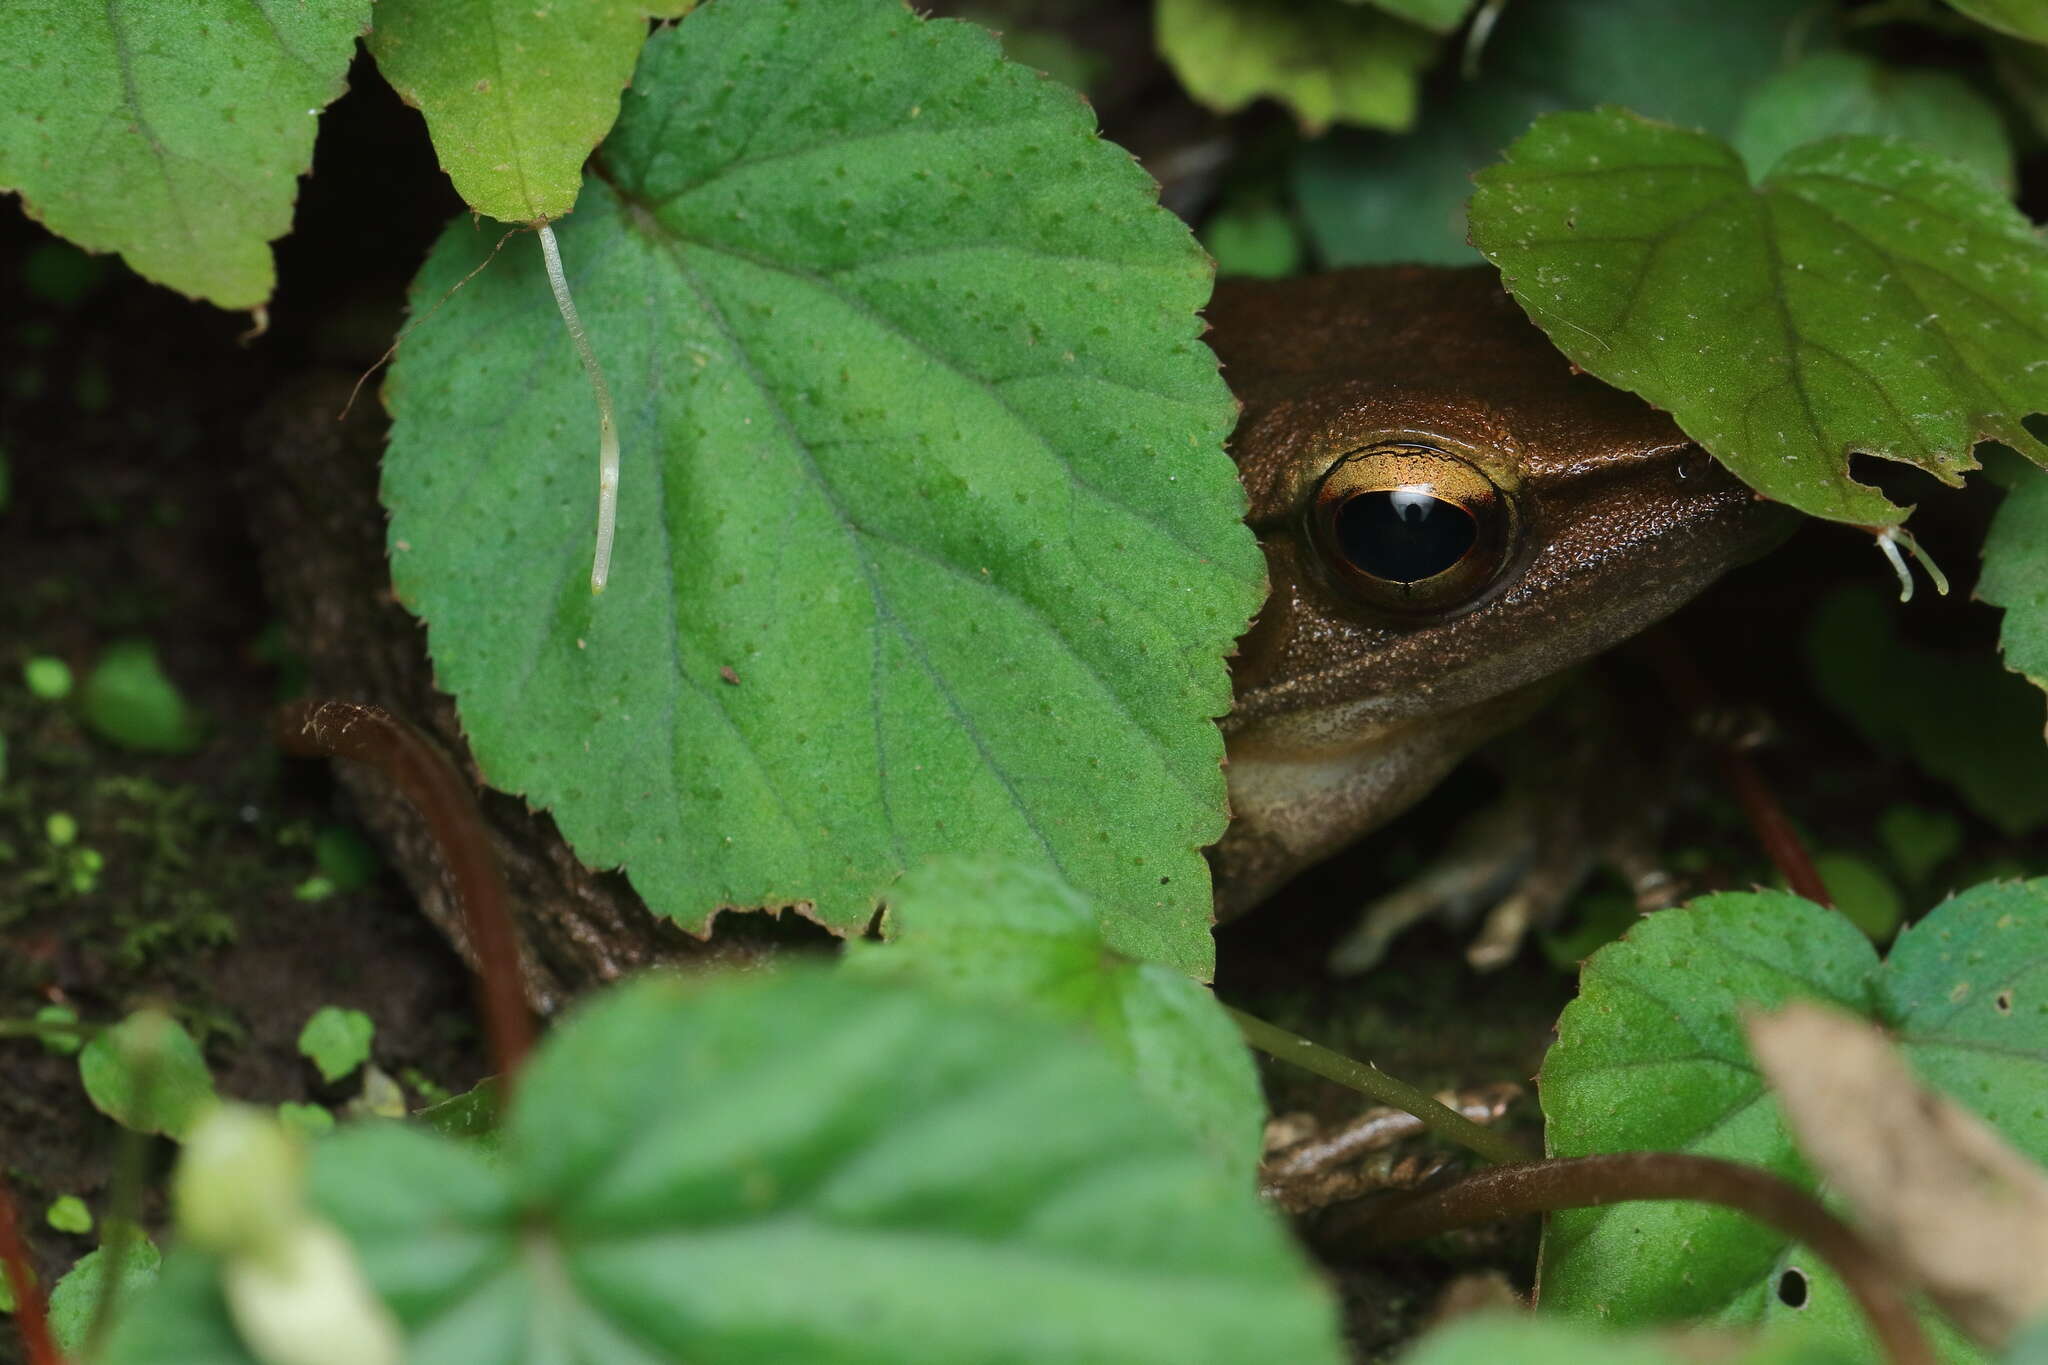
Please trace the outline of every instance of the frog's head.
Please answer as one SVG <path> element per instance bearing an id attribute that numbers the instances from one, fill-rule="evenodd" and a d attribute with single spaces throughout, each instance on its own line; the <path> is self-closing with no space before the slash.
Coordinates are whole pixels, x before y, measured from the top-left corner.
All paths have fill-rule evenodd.
<path id="1" fill-rule="evenodd" d="M 1756 497 L 1688 440 L 1664 413 L 1573 369 L 1507 298 L 1492 271 L 1393 267 L 1221 289 L 1211 310 L 1215 346 L 1245 410 L 1232 443 L 1271 574 L 1271 595 L 1235 660 L 1236 708 L 1226 721 L 1234 824 L 1216 859 L 1222 903 L 1236 909 L 1415 801 L 1465 754 L 1533 709 L 1547 680 L 1669 613 L 1721 574 L 1780 540 L 1796 518 Z"/>

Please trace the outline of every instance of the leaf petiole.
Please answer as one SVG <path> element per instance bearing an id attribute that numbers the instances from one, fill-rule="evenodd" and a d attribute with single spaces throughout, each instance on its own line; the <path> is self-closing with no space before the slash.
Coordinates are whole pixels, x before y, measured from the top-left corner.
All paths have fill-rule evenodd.
<path id="1" fill-rule="evenodd" d="M 534 1040 L 534 1023 L 524 998 L 518 932 L 507 904 L 504 877 L 469 783 L 444 753 L 415 728 L 379 706 L 338 701 L 288 703 L 274 714 L 272 737 L 281 750 L 294 756 L 347 758 L 365 763 L 382 772 L 423 816 L 456 891 L 481 988 L 486 1033 L 501 1086 L 508 1091 Z"/>
<path id="2" fill-rule="evenodd" d="M 1493 1164 L 1517 1164 L 1529 1161 L 1528 1155 L 1508 1136 L 1476 1123 L 1415 1086 L 1391 1076 L 1372 1065 L 1343 1055 L 1235 1008 L 1225 1006 L 1248 1044 L 1278 1060 L 1293 1064 L 1413 1115 L 1436 1136 L 1465 1147 Z"/>

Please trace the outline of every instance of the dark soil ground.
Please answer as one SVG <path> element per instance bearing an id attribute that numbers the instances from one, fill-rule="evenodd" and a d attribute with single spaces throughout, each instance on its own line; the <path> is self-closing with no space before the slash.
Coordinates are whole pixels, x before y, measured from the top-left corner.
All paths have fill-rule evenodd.
<path id="1" fill-rule="evenodd" d="M 387 871 L 318 896 L 316 845 L 347 846 L 352 819 L 323 767 L 277 757 L 266 738 L 269 710 L 295 687 L 289 644 L 273 628 L 245 518 L 243 425 L 277 387 L 315 363 L 367 366 L 394 332 L 405 281 L 458 203 L 437 172 L 416 117 L 360 64 L 353 92 L 326 114 L 296 233 L 279 249 L 281 285 L 264 338 L 239 342 L 247 321 L 186 302 L 59 244 L 11 209 L 0 209 L 0 440 L 11 485 L 0 514 L 0 1018 L 17 1022 L 54 1003 L 101 1023 L 148 1002 L 166 1005 L 202 1042 L 222 1093 L 256 1101 L 348 1102 L 361 1080 L 326 1085 L 295 1049 L 300 1027 L 323 1004 L 362 1009 L 375 1022 L 374 1064 L 403 1083 L 411 1105 L 472 1085 L 484 1072 L 465 971 Z M 1223 995 L 1430 1087 L 1531 1078 L 1574 978 L 1534 950 L 1492 977 L 1472 974 L 1452 932 L 1425 928 L 1406 940 L 1387 970 L 1361 983 L 1332 980 L 1319 964 L 1352 909 L 1417 865 L 1488 786 L 1467 776 L 1362 850 L 1221 936 Z M 2041 867 L 2040 848 L 2000 834 L 1903 761 L 1875 753 L 1812 692 L 1799 656 L 1802 621 L 1829 580 L 1890 581 L 1855 533 L 1811 528 L 1777 557 L 1737 574 L 1683 618 L 1683 634 L 1724 697 L 1770 715 L 1777 738 L 1758 758 L 1816 844 L 1874 856 L 1877 815 L 1902 801 L 1958 815 L 1967 841 L 1940 884 L 1965 884 L 1985 869 Z M 103 1215 L 121 1132 L 86 1103 L 74 1061 L 31 1038 L 0 1036 L 0 1163 L 23 1210 L 40 1270 L 52 1279 L 94 1242 L 47 1227 L 42 1213 L 58 1195 L 76 1194 Z M 173 757 L 133 753 L 94 736 L 74 704 L 32 697 L 21 669 L 34 656 L 62 659 L 82 681 L 104 648 L 126 639 L 147 639 L 207 730 L 198 751 Z M 1526 1287 L 1534 1232 L 1524 1227 L 1344 1273 L 1363 1354 L 1406 1330 L 1460 1265 L 1502 1265 Z M 1768 875 L 1732 805 L 1701 776 L 1672 833 L 1694 886 L 1743 886 Z M 1207 134 L 1207 123 L 1139 72 L 1103 107 L 1111 134 L 1159 156 Z M 1987 609 L 1923 596 L 1902 619 L 1921 642 L 1985 652 L 1996 623 Z M 1922 534 L 1952 573 L 1965 569 L 1991 499 L 1981 494 L 1933 507 Z M 1301 1076 L 1275 1075 L 1275 1103 L 1339 1116 L 1356 1099 Z M 1673 714 L 1645 673 L 1623 662 L 1619 684 L 1652 728 L 1669 728 Z M 76 820 L 75 841 L 54 846 L 48 824 L 60 812 Z M 1510 1120 L 1533 1142 L 1541 1127 L 1531 1099 Z M 159 1174 L 170 1148 L 157 1142 L 148 1157 Z"/>

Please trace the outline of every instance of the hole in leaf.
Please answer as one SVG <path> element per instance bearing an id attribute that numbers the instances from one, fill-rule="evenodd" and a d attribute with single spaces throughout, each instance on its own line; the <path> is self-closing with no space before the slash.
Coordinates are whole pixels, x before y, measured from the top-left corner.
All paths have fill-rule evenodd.
<path id="1" fill-rule="evenodd" d="M 1791 1308 L 1798 1309 L 1804 1308 L 1808 1300 L 1808 1282 L 1803 1272 L 1795 1268 L 1787 1268 L 1780 1276 L 1777 1286 L 1777 1296 L 1782 1303 Z"/>
<path id="2" fill-rule="evenodd" d="M 2010 1014 L 2013 1007 L 2013 991 L 2010 987 L 1999 992 L 1994 998 L 1994 1007 L 2000 1014 Z"/>

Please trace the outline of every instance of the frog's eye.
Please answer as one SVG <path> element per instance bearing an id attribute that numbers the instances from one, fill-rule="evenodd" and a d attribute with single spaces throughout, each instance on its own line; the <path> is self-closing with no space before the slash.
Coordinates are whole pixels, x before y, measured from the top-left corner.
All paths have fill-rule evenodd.
<path id="1" fill-rule="evenodd" d="M 1309 513 L 1312 537 L 1331 576 L 1353 596 L 1370 606 L 1401 613 L 1436 614 L 1476 600 L 1499 575 L 1513 544 L 1513 505 L 1501 488 L 1471 463 L 1442 451 L 1416 444 L 1392 443 L 1353 452 L 1336 461 L 1316 485 Z"/>

